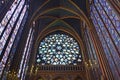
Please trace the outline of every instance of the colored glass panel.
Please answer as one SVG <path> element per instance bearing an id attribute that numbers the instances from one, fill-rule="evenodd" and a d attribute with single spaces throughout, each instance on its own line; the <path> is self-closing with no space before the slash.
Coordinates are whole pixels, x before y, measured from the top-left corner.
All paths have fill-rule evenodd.
<path id="1" fill-rule="evenodd" d="M 78 43 L 77 44 L 76 40 L 69 36 L 65 34 L 52 34 L 54 35 L 50 35 L 46 37 L 40 42 L 39 49 L 37 56 L 37 61 L 36 59 L 37 64 L 41 64 L 43 65 L 47 64 L 58 65 L 64 65 L 71 64 L 76 65 L 77 62 L 81 62 L 82 61 L 81 57 L 80 50 Z"/>

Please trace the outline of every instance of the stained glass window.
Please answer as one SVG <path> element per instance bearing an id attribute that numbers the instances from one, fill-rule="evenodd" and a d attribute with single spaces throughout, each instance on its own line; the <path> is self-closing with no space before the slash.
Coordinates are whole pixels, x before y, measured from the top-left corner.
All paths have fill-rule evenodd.
<path id="1" fill-rule="evenodd" d="M 41 41 L 38 49 L 37 60 L 36 59 L 37 64 L 45 65 L 45 64 L 60 65 L 67 65 L 71 64 L 73 65 L 77 65 L 78 62 L 79 64 L 82 60 L 80 52 L 79 44 L 78 43 L 75 39 L 68 35 L 64 34 L 54 34 L 50 35 L 46 37 Z"/>
<path id="2" fill-rule="evenodd" d="M 10 34 L 12 30 L 13 27 L 14 29 L 14 25 L 18 17 L 20 12 L 21 12 L 22 8 L 25 7 L 23 12 L 22 13 L 22 14 L 19 21 L 18 22 L 16 26 L 17 29 L 19 27 L 22 20 L 22 16 L 23 18 L 26 11 L 26 6 L 24 6 L 25 0 L 21 0 L 21 2 L 17 1 L 19 2 L 19 6 L 18 3 L 16 6 L 16 3 L 13 3 L 13 6 L 10 7 L 12 8 L 10 12 L 9 10 L 7 13 L 0 24 L 0 35 L 1 36 L 0 43 L 1 44 L 0 47 L 0 56 L 2 53 L 2 51 Z M 12 16 L 11 20 L 9 21 L 9 23 L 7 19 L 11 19 L 9 18 L 11 17 L 7 18 L 5 17 L 9 17 L 7 16 Z M 18 6 L 15 10 L 15 8 L 18 4 Z M 4 29 L 6 25 L 6 29 L 4 31 Z M 5 23 L 4 24 L 4 25 L 1 24 Z M 2 34 L 3 32 L 3 35 L 1 35 Z M 14 11 L 14 15 L 13 13 Z M 8 26 L 7 24 L 8 23 Z"/>
<path id="3" fill-rule="evenodd" d="M 18 77 L 22 80 L 24 80 L 26 73 L 29 60 L 30 56 L 30 52 L 32 47 L 31 48 L 33 41 L 34 36 L 33 38 L 34 31 L 31 27 L 29 31 L 29 32 L 26 43 L 22 57 L 22 59 L 20 65 L 19 72 L 18 73 Z"/>
<path id="4" fill-rule="evenodd" d="M 120 75 L 120 68 L 119 70 L 120 64 L 120 55 L 119 57 L 120 49 L 120 21 L 119 16 L 115 11 L 108 1 L 106 0 L 94 0 L 94 4 L 92 5 L 91 6 L 91 18 L 96 29 L 96 30 L 101 42 L 104 49 L 104 51 L 108 60 L 108 62 L 110 66 L 112 72 L 115 77 L 114 76 L 115 80 L 116 80 L 120 78 L 119 73 Z"/>
<path id="5" fill-rule="evenodd" d="M 27 10 L 27 6 L 25 4 L 25 0 L 17 0 L 19 1 L 14 1 L 11 7 L 10 6 L 10 10 L 8 11 L 3 19 L 0 24 L 0 55 L 1 59 L 0 66 L 0 76 L 1 76 L 5 67 L 5 63 L 6 64 L 9 57 L 8 57 L 10 54 L 10 52 L 12 48 L 13 42 L 14 44 L 15 39 L 20 27 L 21 27 L 23 18 L 25 17 L 25 14 Z M 16 26 L 15 24 L 16 22 Z"/>
<path id="6" fill-rule="evenodd" d="M 3 31 L 5 28 L 5 27 L 9 21 L 13 14 L 16 16 L 14 13 L 15 13 L 15 10 L 16 10 L 18 5 L 19 5 L 20 1 L 20 0 L 16 1 L 14 1 L 10 8 L 10 9 L 6 14 L 2 20 L 0 24 L 0 35 L 1 35 Z M 13 18 L 10 23 L 13 23 L 11 22 L 15 23 L 12 21 L 16 20 Z M 19 13 L 16 11 L 16 12 L 18 15 Z M 24 3 L 23 1 L 23 3 L 22 6 Z M 20 8 L 21 10 L 21 7 Z M 16 18 L 17 18 L 18 17 L 16 17 Z"/>

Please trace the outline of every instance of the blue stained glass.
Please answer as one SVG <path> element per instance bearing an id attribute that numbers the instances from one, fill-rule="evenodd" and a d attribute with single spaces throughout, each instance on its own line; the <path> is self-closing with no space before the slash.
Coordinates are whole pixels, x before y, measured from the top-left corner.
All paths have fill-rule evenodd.
<path id="1" fill-rule="evenodd" d="M 116 14 L 114 9 L 111 9 L 113 8 L 109 5 L 111 4 L 107 4 L 109 3 L 105 0 L 100 0 L 101 5 L 102 5 L 106 12 L 109 17 L 116 28 L 119 33 L 120 33 L 120 28 L 119 30 L 120 26 L 120 19 L 119 19 L 117 14 Z"/>
<path id="2" fill-rule="evenodd" d="M 99 13 L 100 13 L 102 18 L 105 23 L 106 26 L 109 31 L 110 35 L 111 33 L 112 38 L 114 41 L 114 42 L 118 43 L 119 41 L 118 40 L 119 36 L 112 24 L 110 20 L 107 15 L 112 16 L 110 15 L 105 13 L 105 12 L 100 5 L 101 4 L 97 5 L 96 5 Z M 119 46 L 120 44 L 118 44 L 116 45 L 120 53 L 120 47 Z M 112 10 L 108 10 L 110 11 Z M 100 8 L 100 9 L 99 10 L 99 8 Z M 109 12 L 109 13 L 110 13 L 111 12 Z M 117 28 L 116 27 L 116 29 L 117 29 Z M 114 30 L 114 31 L 113 32 L 113 30 Z"/>
<path id="3" fill-rule="evenodd" d="M 93 23 L 96 29 L 98 35 L 103 47 L 107 58 L 111 69 L 114 76 L 116 77 L 113 77 L 117 80 L 119 78 L 120 68 L 119 70 L 120 64 L 119 60 L 120 61 L 119 53 L 120 51 L 120 34 L 119 36 L 120 30 L 120 19 L 118 17 L 117 13 L 115 13 L 115 12 L 107 1 L 108 0 L 95 0 L 95 4 L 94 2 L 95 5 L 92 5 L 91 8 L 91 17 L 93 21 Z"/>
<path id="4" fill-rule="evenodd" d="M 43 64 L 59 65 L 63 65 L 72 64 L 74 65 L 74 62 L 77 60 L 79 64 L 79 62 L 82 62 L 82 57 L 79 57 L 79 59 L 78 61 L 77 59 L 77 55 L 78 56 L 81 56 L 80 51 L 80 49 L 78 43 L 71 37 L 65 34 L 52 34 L 54 35 L 50 35 L 43 39 L 40 43 L 38 51 L 39 51 L 39 54 L 36 55 L 40 57 L 37 57 L 37 61 L 36 59 L 37 64 L 41 64 L 45 63 Z M 43 46 L 48 46 L 48 48 L 47 48 Z"/>
<path id="5" fill-rule="evenodd" d="M 19 21 L 17 23 L 13 33 L 12 34 L 11 38 L 10 38 L 10 40 L 5 51 L 1 61 L 1 59 L 0 66 L 2 66 L 3 65 L 6 64 L 9 55 L 9 53 L 11 49 L 14 41 L 18 31 L 19 30 L 20 26 L 21 25 L 23 17 L 23 19 L 26 12 L 26 6 L 25 5 L 20 16 Z M 2 52 L 3 49 L 6 42 L 6 41 L 9 35 L 8 33 L 8 31 L 11 32 L 11 30 L 13 26 L 11 27 L 11 26 L 9 26 L 10 24 L 7 26 L 7 29 L 4 31 L 4 33 L 1 39 L 0 39 L 0 44 L 3 41 L 3 44 L 2 45 L 0 45 L 0 48 L 1 48 L 0 52 Z M 2 67 L 2 68 L 0 68 L 0 77 L 5 66 Z M 21 5 L 23 6 L 21 2 Z M 23 3 L 25 2 L 23 1 Z M 13 25 L 14 23 L 12 24 Z M 16 16 L 16 17 L 18 17 Z M 21 10 L 21 9 L 20 10 Z M 18 14 L 19 14 L 19 13 Z M 11 27 L 11 28 L 10 27 Z M 1 53 L 0 53 L 1 54 Z"/>

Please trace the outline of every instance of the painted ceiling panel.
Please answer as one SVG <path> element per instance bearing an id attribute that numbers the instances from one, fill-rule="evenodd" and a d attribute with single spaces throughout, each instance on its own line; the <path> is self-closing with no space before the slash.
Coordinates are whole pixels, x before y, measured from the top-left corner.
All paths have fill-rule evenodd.
<path id="1" fill-rule="evenodd" d="M 36 11 L 38 7 L 44 4 L 47 0 L 31 0 L 30 9 L 31 10 L 30 14 L 32 14 Z"/>
<path id="2" fill-rule="evenodd" d="M 61 20 L 57 19 L 59 20 L 54 20 L 52 23 L 48 24 L 49 25 L 45 27 L 57 27 L 61 26 L 66 27 L 72 27 L 70 25 L 66 23 L 62 20 Z"/>
<path id="3" fill-rule="evenodd" d="M 81 38 L 81 30 L 80 21 L 81 20 L 72 18 L 68 18 L 63 20 L 73 27 L 80 36 Z"/>
<path id="4" fill-rule="evenodd" d="M 52 10 L 48 12 L 45 14 L 43 15 L 46 16 L 52 16 L 60 18 L 60 17 L 67 16 L 76 16 L 76 15 L 72 13 L 62 9 L 56 9 Z"/>
<path id="5" fill-rule="evenodd" d="M 86 1 L 87 0 L 71 0 L 81 9 L 82 9 L 85 14 L 87 14 Z"/>
<path id="6" fill-rule="evenodd" d="M 38 33 L 39 33 L 44 29 L 47 27 L 60 27 L 58 26 L 67 27 L 65 28 L 70 27 L 76 31 L 79 35 L 81 38 L 81 27 L 80 22 L 81 24 L 80 17 L 77 15 L 80 15 L 81 11 L 80 13 L 81 8 L 82 10 L 85 14 L 87 14 L 86 7 L 86 0 L 44 0 L 46 1 L 42 0 L 35 0 L 32 2 L 36 3 L 31 5 L 36 5 L 31 7 L 35 7 L 33 8 L 37 10 L 32 12 L 34 12 L 34 14 L 33 19 L 34 17 L 37 22 L 38 22 L 39 30 L 38 28 Z"/>
<path id="7" fill-rule="evenodd" d="M 42 2 L 43 4 L 40 4 L 38 5 L 38 1 L 35 2 L 35 4 L 32 4 L 35 5 L 35 7 L 33 6 L 32 7 L 36 8 L 37 14 L 36 15 L 38 15 L 41 14 L 42 12 L 45 12 L 52 9 L 55 9 L 55 8 L 64 8 L 74 12 L 73 11 L 79 13 L 79 9 L 82 9 L 84 12 L 88 12 L 86 11 L 86 4 L 85 5 L 86 1 L 83 0 L 74 0 L 74 1 L 71 1 L 71 0 L 49 0 L 50 1 Z M 57 13 L 58 15 L 61 15 L 61 13 Z M 80 8 L 78 9 L 78 8 Z M 40 2 L 41 3 L 41 2 Z M 44 6 L 43 5 L 44 5 Z M 87 13 L 86 14 L 87 14 Z"/>
<path id="8" fill-rule="evenodd" d="M 48 25 L 56 19 L 48 18 L 49 17 L 45 18 L 42 18 L 38 20 L 39 26 L 39 32 L 42 30 Z"/>

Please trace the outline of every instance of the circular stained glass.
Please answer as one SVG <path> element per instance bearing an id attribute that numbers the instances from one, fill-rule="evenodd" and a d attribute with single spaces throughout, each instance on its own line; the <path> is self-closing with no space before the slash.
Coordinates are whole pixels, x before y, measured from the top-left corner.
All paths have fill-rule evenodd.
<path id="1" fill-rule="evenodd" d="M 77 63 L 79 63 L 83 60 L 80 58 L 82 58 L 80 53 L 80 49 L 78 44 L 75 39 L 68 35 L 64 34 L 52 34 L 54 35 L 50 35 L 46 37 L 41 41 L 38 49 L 37 60 L 36 59 L 37 64 L 45 65 L 45 64 L 60 65 L 66 65 L 70 64 L 77 65 Z"/>

